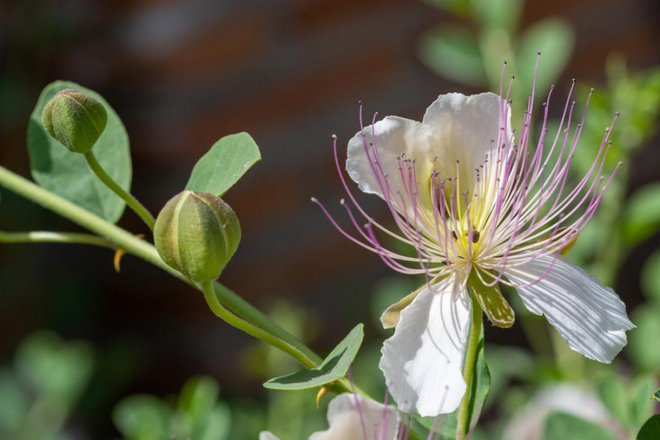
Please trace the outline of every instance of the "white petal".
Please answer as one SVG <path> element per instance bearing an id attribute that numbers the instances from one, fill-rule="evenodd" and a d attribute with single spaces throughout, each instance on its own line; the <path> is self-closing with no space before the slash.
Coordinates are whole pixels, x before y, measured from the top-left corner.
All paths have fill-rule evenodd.
<path id="1" fill-rule="evenodd" d="M 420 183 L 423 179 L 422 174 L 430 174 L 433 167 L 433 158 L 431 152 L 433 144 L 431 131 L 419 122 L 394 116 L 388 116 L 359 132 L 349 141 L 346 164 L 346 168 L 349 175 L 358 185 L 363 192 L 384 196 L 382 174 L 388 175 L 387 180 L 393 194 L 405 194 L 405 188 L 400 177 L 399 160 L 402 154 L 408 159 L 412 159 L 417 161 L 416 167 Z M 373 162 L 376 158 L 373 153 L 374 146 L 378 149 L 377 157 L 383 172 L 374 173 Z"/>
<path id="2" fill-rule="evenodd" d="M 259 440 L 279 440 L 279 438 L 270 432 L 268 431 L 261 431 L 259 435 Z"/>
<path id="3" fill-rule="evenodd" d="M 396 440 L 399 421 L 398 413 L 395 407 L 390 405 L 386 406 L 374 401 L 355 394 L 341 394 L 333 399 L 329 404 L 327 416 L 329 424 L 329 430 L 315 433 L 310 436 L 308 440 L 358 440 L 365 439 L 366 433 L 366 440 Z"/>
<path id="4" fill-rule="evenodd" d="M 385 341 L 379 366 L 384 373 L 389 391 L 403 412 L 416 412 L 423 416 L 433 416 L 452 412 L 458 407 L 466 389 L 466 384 L 462 376 L 462 367 L 470 317 L 470 304 L 466 291 L 461 291 L 453 294 L 454 281 L 452 277 L 421 291 L 412 303 L 402 311 L 400 319 L 393 336 Z"/>
<path id="5" fill-rule="evenodd" d="M 498 167 L 495 155 L 491 153 L 488 162 L 484 164 L 487 154 L 492 151 L 497 144 L 500 127 L 506 123 L 506 139 L 512 139 L 509 107 L 504 108 L 506 115 L 500 116 L 500 106 L 502 101 L 497 94 L 485 93 L 468 96 L 458 93 L 441 95 L 427 109 L 422 123 L 430 128 L 436 139 L 435 155 L 439 158 L 437 167 L 442 176 L 458 177 L 462 190 L 471 193 L 476 182 L 475 170 L 482 165 L 488 166 L 491 170 L 488 174 L 489 186 L 496 186 L 497 170 L 503 171 L 502 166 Z M 456 176 L 456 161 L 460 163 L 458 176 Z"/>
<path id="6" fill-rule="evenodd" d="M 438 157 L 447 162 L 444 158 L 448 152 L 453 159 L 466 160 L 471 167 L 480 166 L 486 153 L 490 151 L 492 141 L 497 141 L 501 125 L 506 120 L 509 138 L 512 134 L 510 124 L 510 111 L 506 114 L 505 118 L 500 119 L 500 105 L 502 101 L 497 94 L 489 93 L 484 93 L 468 96 L 458 93 L 452 93 L 439 96 L 427 109 L 422 122 L 431 128 L 440 145 L 444 151 L 436 151 Z M 454 167 L 453 162 L 449 166 Z"/>
<path id="7" fill-rule="evenodd" d="M 517 289 L 525 305 L 531 312 L 539 315 L 543 314 L 566 340 L 571 348 L 587 357 L 607 364 L 620 352 L 627 342 L 625 331 L 635 327 L 627 317 L 625 305 L 611 288 L 604 287 L 580 268 L 559 258 L 551 256 L 542 256 L 531 262 L 508 270 L 506 275 L 513 283 L 522 285 Z M 539 281 L 534 283 L 539 277 L 544 277 Z"/>

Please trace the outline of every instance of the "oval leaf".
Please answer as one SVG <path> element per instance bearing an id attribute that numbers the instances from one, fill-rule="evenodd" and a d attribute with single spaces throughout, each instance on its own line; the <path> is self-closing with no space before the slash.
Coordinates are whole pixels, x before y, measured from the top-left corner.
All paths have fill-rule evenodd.
<path id="1" fill-rule="evenodd" d="M 569 439 L 592 440 L 616 440 L 614 434 L 602 427 L 584 419 L 562 412 L 553 412 L 546 418 L 543 440 L 564 440 Z"/>
<path id="2" fill-rule="evenodd" d="M 313 388 L 322 386 L 340 379 L 345 376 L 358 351 L 363 339 L 363 324 L 358 324 L 331 352 L 324 360 L 319 368 L 307 370 L 302 370 L 292 374 L 271 379 L 264 384 L 264 387 L 271 389 L 286 390 L 296 390 Z"/>
<path id="3" fill-rule="evenodd" d="M 103 104 L 107 112 L 107 123 L 104 131 L 93 148 L 93 152 L 105 170 L 120 186 L 128 191 L 131 183 L 132 173 L 128 136 L 120 118 L 105 100 L 98 93 L 71 82 L 57 81 L 48 85 L 42 92 L 32 113 L 28 126 L 27 141 L 33 178 L 40 186 L 61 196 L 99 216 L 113 223 L 119 220 L 125 208 L 125 202 L 104 185 L 90 169 L 82 155 L 70 152 L 67 148 L 48 134 L 42 123 L 42 113 L 46 104 L 55 94 L 67 88 L 77 90 L 90 95 Z"/>
<path id="4" fill-rule="evenodd" d="M 660 226 L 660 183 L 654 183 L 645 186 L 634 192 L 626 205 L 624 213 L 623 228 L 624 236 L 629 245 L 633 246 L 643 241 L 651 236 L 657 231 Z"/>
<path id="5" fill-rule="evenodd" d="M 519 87 L 526 92 L 531 89 L 533 74 L 538 52 L 541 53 L 540 66 L 538 70 L 536 90 L 543 95 L 551 84 L 557 80 L 569 61 L 573 50 L 575 37 L 574 32 L 567 22 L 558 18 L 548 18 L 535 23 L 523 36 L 517 59 L 517 65 L 518 75 L 521 81 Z"/>
<path id="6" fill-rule="evenodd" d="M 649 298 L 656 298 L 660 301 L 660 251 L 655 251 L 646 261 L 642 269 L 641 280 L 643 291 Z"/>
<path id="7" fill-rule="evenodd" d="M 469 30 L 464 28 L 443 26 L 430 31 L 423 36 L 419 48 L 419 55 L 423 62 L 433 71 L 454 81 L 470 85 L 483 85 L 486 81 L 486 77 L 480 50 L 476 40 Z"/>
<path id="8" fill-rule="evenodd" d="M 207 192 L 221 197 L 227 190 L 233 186 L 252 165 L 261 159 L 259 148 L 251 136 L 245 132 L 226 136 L 217 141 L 211 148 L 195 165 L 186 187 L 188 191 Z"/>

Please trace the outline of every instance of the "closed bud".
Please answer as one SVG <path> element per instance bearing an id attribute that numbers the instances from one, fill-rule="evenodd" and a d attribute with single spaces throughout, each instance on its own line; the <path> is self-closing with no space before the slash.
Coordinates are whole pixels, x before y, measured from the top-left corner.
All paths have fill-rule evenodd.
<path id="1" fill-rule="evenodd" d="M 213 280 L 218 277 L 238 247 L 241 235 L 238 219 L 231 207 L 220 198 L 209 193 L 183 191 L 168 201 L 159 214 L 154 227 L 154 239 L 156 248 L 162 259 L 169 265 L 197 282 Z"/>
<path id="2" fill-rule="evenodd" d="M 49 134 L 73 152 L 85 154 L 90 151 L 106 127 L 107 119 L 107 114 L 103 105 L 95 99 L 85 94 L 72 89 L 65 89 L 56 94 L 45 106 L 42 116 L 43 123 Z"/>

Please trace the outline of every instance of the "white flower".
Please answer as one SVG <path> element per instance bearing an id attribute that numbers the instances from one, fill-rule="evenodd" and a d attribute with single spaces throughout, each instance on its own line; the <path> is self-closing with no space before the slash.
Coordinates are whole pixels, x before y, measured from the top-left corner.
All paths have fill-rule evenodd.
<path id="1" fill-rule="evenodd" d="M 399 420 L 398 413 L 395 407 L 390 405 L 384 405 L 356 394 L 341 394 L 333 399 L 328 406 L 327 418 L 329 425 L 329 430 L 313 433 L 308 440 L 394 440 L 398 438 Z M 274 434 L 265 431 L 260 433 L 259 440 L 280 440 Z"/>
<path id="2" fill-rule="evenodd" d="M 454 93 L 440 96 L 425 112 L 422 122 L 390 116 L 365 127 L 348 142 L 347 172 L 363 192 L 376 194 L 386 202 L 399 231 L 390 231 L 368 215 L 355 199 L 340 169 L 335 143 L 335 160 L 349 198 L 367 224 L 363 228 L 348 204 L 341 200 L 358 235 L 351 235 L 329 217 L 340 232 L 363 247 L 377 253 L 389 267 L 404 274 L 425 274 L 426 284 L 388 309 L 381 320 L 386 327 L 396 326 L 393 336 L 385 341 L 380 364 L 391 393 L 401 410 L 430 417 L 455 411 L 466 390 L 462 367 L 471 316 L 471 298 L 476 298 L 490 321 L 499 327 L 510 327 L 514 320 L 514 313 L 498 289 L 501 283 L 516 288 L 526 306 L 533 314 L 544 315 L 574 350 L 592 359 L 609 363 L 626 343 L 625 331 L 634 327 L 626 315 L 625 306 L 615 293 L 560 256 L 560 251 L 570 245 L 593 215 L 613 174 L 602 177 L 608 147 L 609 127 L 590 169 L 573 187 L 567 183 L 570 165 L 583 124 L 573 122 L 574 103 L 567 101 L 558 131 L 550 137 L 546 129 L 548 98 L 540 138 L 530 150 L 532 98 L 522 123 L 519 144 L 515 146 L 508 101 L 490 92 L 471 96 Z M 418 257 L 404 256 L 383 247 L 377 233 L 400 241 L 416 249 Z"/>

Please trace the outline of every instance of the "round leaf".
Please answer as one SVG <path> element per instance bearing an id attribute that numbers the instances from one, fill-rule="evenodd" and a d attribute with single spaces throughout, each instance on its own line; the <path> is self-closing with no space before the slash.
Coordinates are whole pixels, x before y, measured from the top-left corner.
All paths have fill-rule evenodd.
<path id="1" fill-rule="evenodd" d="M 83 156 L 70 151 L 63 145 L 49 135 L 42 121 L 43 109 L 53 96 L 65 89 L 72 89 L 80 91 L 91 96 L 103 104 L 107 112 L 107 122 L 106 127 L 93 148 L 93 152 L 104 169 L 120 186 L 128 191 L 130 187 L 132 174 L 128 135 L 119 117 L 106 101 L 98 93 L 71 82 L 57 81 L 48 85 L 42 92 L 32 113 L 28 126 L 27 141 L 33 179 L 41 186 L 57 194 L 109 221 L 114 223 L 121 217 L 126 203 L 103 184 L 89 168 Z"/>

